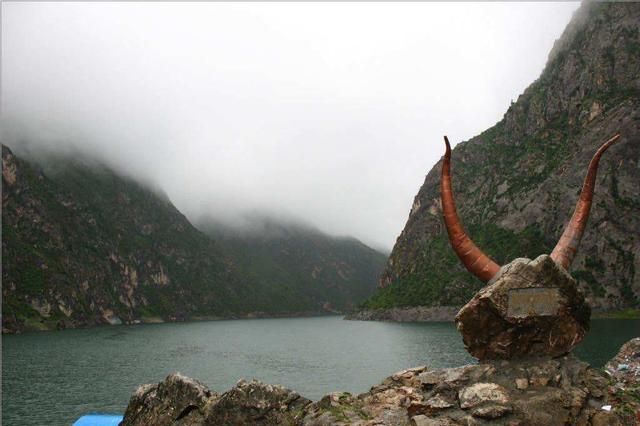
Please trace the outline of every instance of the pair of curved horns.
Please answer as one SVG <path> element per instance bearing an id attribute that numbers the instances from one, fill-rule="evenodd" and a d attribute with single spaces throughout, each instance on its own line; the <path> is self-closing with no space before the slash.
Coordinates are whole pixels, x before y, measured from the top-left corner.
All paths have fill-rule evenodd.
<path id="1" fill-rule="evenodd" d="M 446 149 L 442 166 L 440 187 L 443 216 L 450 242 L 454 250 L 468 271 L 484 282 L 491 280 L 500 270 L 500 266 L 480 250 L 466 234 L 458 217 L 452 191 L 450 167 L 451 148 L 447 137 L 444 137 Z M 620 138 L 621 134 L 617 133 L 598 149 L 591 161 L 588 170 L 576 208 L 559 241 L 550 256 L 553 260 L 567 270 L 575 256 L 587 222 L 592 202 L 599 160 L 603 153 Z"/>

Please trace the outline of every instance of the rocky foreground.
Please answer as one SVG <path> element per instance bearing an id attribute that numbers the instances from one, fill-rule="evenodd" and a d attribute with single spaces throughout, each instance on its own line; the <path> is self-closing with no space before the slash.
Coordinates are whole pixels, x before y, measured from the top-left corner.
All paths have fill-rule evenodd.
<path id="1" fill-rule="evenodd" d="M 447 369 L 413 368 L 396 373 L 365 393 L 356 396 L 346 392 L 328 394 L 316 403 L 280 386 L 240 380 L 234 388 L 221 394 L 211 391 L 201 382 L 173 373 L 158 385 L 143 385 L 133 394 L 121 426 L 158 425 L 179 425 L 183 426 L 210 425 L 408 425 L 424 426 L 501 425 L 519 426 L 532 425 L 640 425 L 640 338 L 635 338 L 624 345 L 618 354 L 601 370 L 592 368 L 571 354 L 559 357 L 490 362 Z"/>

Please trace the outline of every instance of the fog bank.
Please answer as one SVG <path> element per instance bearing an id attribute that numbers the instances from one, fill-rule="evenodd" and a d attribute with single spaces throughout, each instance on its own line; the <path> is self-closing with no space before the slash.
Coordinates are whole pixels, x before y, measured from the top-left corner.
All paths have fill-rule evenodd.
<path id="1" fill-rule="evenodd" d="M 413 200 L 426 174 L 443 153 L 442 134 L 455 143 L 470 138 L 499 121 L 509 105 L 540 73 L 555 39 L 559 37 L 579 3 L 78 3 L 2 3 L 2 141 L 17 151 L 31 149 L 95 158 L 120 172 L 164 190 L 175 205 L 192 220 L 207 215 L 232 223 L 248 213 L 258 212 L 303 220 L 333 235 L 351 235 L 370 245 L 389 250 L 404 226 Z"/>

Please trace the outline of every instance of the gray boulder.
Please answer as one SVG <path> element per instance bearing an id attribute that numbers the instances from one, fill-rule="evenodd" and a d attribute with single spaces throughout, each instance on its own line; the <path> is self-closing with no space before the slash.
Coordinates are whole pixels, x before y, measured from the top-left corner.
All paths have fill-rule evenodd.
<path id="1" fill-rule="evenodd" d="M 217 394 L 211 391 L 203 384 L 198 381 L 174 372 L 168 376 L 165 380 L 156 385 L 143 385 L 138 388 L 131 398 L 125 413 L 123 421 L 120 426 L 134 426 L 149 425 L 162 426 L 177 425 L 186 426 L 202 424 L 204 407 L 209 401 L 217 399 Z"/>
<path id="2" fill-rule="evenodd" d="M 264 426 L 290 424 L 296 424 L 302 416 L 304 407 L 312 402 L 311 401 L 290 390 L 278 385 L 265 384 L 255 380 L 248 382 L 241 380 L 235 387 L 223 394 L 211 404 L 206 411 L 204 425 L 249 425 Z"/>
<path id="3" fill-rule="evenodd" d="M 211 391 L 199 381 L 175 373 L 170 375 L 163 381 L 156 385 L 141 385 L 131 398 L 120 426 L 171 426 L 238 425 L 253 425 L 272 426 L 286 424 L 297 424 L 305 406 L 312 402 L 281 386 L 265 384 L 255 380 L 248 382 L 241 380 L 230 390 L 220 395 Z"/>

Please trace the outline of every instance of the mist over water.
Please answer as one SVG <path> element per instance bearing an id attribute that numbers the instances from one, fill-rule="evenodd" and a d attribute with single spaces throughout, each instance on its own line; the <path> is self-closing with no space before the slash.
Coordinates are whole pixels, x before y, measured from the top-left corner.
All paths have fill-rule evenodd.
<path id="1" fill-rule="evenodd" d="M 579 3 L 494 3 L 488 4 L 394 3 L 83 3 L 2 3 L 2 141 L 20 153 L 28 150 L 97 159 L 123 174 L 161 189 L 190 220 L 209 215 L 226 223 L 253 212 L 303 221 L 333 235 L 352 235 L 375 247 L 390 249 L 405 223 L 415 195 L 429 169 L 442 155 L 442 134 L 448 134 L 453 143 L 470 138 L 500 120 L 509 105 L 542 71 L 548 53 Z"/>

